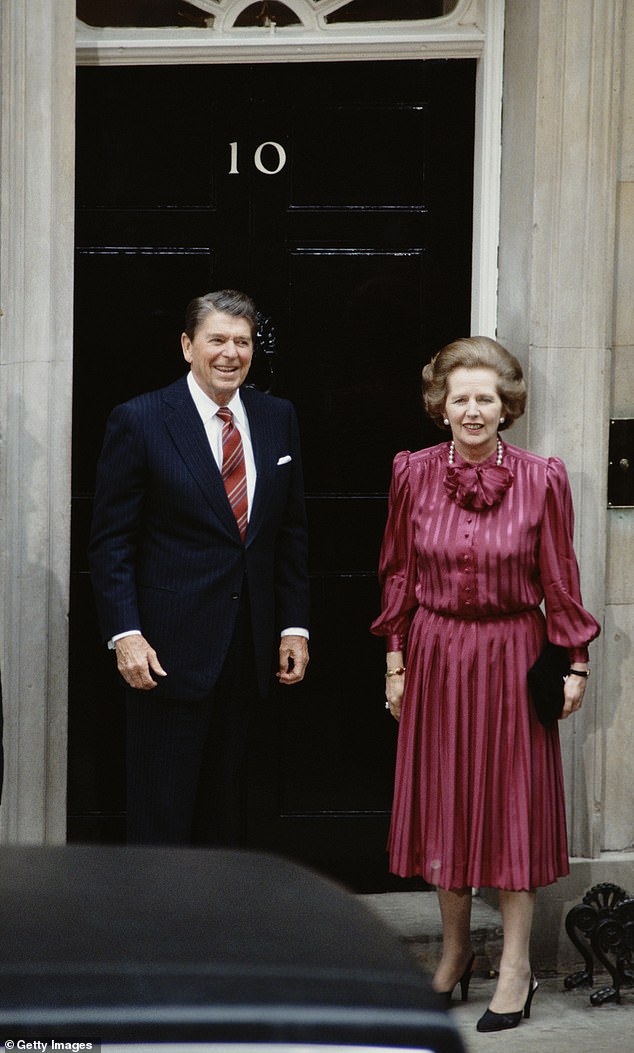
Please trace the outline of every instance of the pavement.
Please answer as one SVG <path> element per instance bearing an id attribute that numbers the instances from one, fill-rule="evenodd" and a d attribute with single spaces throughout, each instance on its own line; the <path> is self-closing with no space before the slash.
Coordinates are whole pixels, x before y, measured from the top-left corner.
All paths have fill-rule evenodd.
<path id="1" fill-rule="evenodd" d="M 472 935 L 476 961 L 467 1003 L 460 1003 L 458 987 L 451 1013 L 468 1053 L 634 1053 L 634 987 L 623 991 L 621 1004 L 607 1003 L 601 1006 L 591 1006 L 589 987 L 566 991 L 563 985 L 563 975 L 537 976 L 539 987 L 533 999 L 530 1019 L 521 1021 L 517 1028 L 496 1034 L 481 1034 L 476 1031 L 476 1022 L 487 1007 L 495 987 L 495 972 L 503 943 L 499 912 L 478 897 L 474 897 L 472 916 Z M 432 973 L 439 955 L 442 932 L 436 897 L 433 893 L 403 893 L 399 892 L 360 896 L 361 900 L 403 941 L 428 972 Z M 609 976 L 599 973 L 595 978 L 595 989 L 607 984 Z"/>

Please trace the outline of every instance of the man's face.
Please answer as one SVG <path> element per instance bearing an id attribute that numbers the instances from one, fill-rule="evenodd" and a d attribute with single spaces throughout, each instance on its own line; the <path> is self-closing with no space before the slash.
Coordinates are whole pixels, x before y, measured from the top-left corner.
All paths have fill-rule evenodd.
<path id="1" fill-rule="evenodd" d="M 253 354 L 253 343 L 250 324 L 247 319 L 220 312 L 213 311 L 206 314 L 196 330 L 192 341 L 184 332 L 181 338 L 183 353 L 186 361 L 190 363 L 193 376 L 202 390 L 218 405 L 227 405 L 248 374 Z"/>

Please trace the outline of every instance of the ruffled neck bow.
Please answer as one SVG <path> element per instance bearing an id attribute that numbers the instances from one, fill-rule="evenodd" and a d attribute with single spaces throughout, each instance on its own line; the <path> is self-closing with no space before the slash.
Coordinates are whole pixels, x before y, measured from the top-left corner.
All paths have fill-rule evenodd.
<path id="1" fill-rule="evenodd" d="M 496 454 L 480 464 L 470 464 L 455 453 L 455 463 L 448 466 L 443 486 L 449 497 L 462 507 L 478 511 L 494 507 L 500 503 L 513 481 L 513 473 L 506 465 L 496 463 Z"/>

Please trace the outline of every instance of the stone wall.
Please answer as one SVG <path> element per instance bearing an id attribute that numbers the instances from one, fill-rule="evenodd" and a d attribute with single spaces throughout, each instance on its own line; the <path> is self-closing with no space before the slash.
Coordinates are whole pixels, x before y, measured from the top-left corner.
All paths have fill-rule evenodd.
<path id="1" fill-rule="evenodd" d="M 0 175 L 0 357 L 0 534 L 1 570 L 0 621 L 5 720 L 4 737 L 6 763 L 0 831 L 2 841 L 21 842 L 64 841 L 66 829 L 66 746 L 69 580 L 74 204 L 74 0 L 5 0 L 0 7 L 1 74 Z"/>
<path id="2" fill-rule="evenodd" d="M 633 734 L 628 673 L 634 670 L 631 642 L 634 625 L 634 519 L 629 511 L 607 511 L 607 480 L 609 415 L 634 415 L 634 378 L 632 374 L 632 230 L 634 210 L 632 106 L 634 22 L 632 7 L 617 0 L 564 4 L 554 0 L 507 0 L 506 8 L 499 315 L 498 338 L 523 360 L 529 381 L 529 408 L 518 439 L 535 452 L 563 457 L 569 470 L 576 512 L 576 542 L 585 603 L 604 624 L 604 635 L 590 647 L 593 672 L 581 713 L 561 727 L 572 855 L 597 858 L 604 849 L 627 849 L 634 839 L 634 813 L 631 781 L 622 777 L 632 755 Z"/>
<path id="3" fill-rule="evenodd" d="M 604 793 L 605 802 L 604 849 L 622 850 L 634 844 L 634 781 L 631 774 L 634 755 L 634 508 L 608 510 L 607 527 L 606 640 L 603 709 L 606 751 Z M 634 5 L 626 2 L 623 21 L 622 55 L 620 140 L 616 206 L 617 221 L 613 363 L 610 397 L 610 416 L 634 418 Z"/>

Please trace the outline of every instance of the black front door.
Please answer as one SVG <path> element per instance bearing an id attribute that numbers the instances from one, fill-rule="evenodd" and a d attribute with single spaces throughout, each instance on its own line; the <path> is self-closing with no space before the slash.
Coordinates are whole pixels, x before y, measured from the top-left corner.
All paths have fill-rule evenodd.
<path id="1" fill-rule="evenodd" d="M 275 328 L 273 376 L 263 354 L 251 379 L 296 403 L 302 431 L 309 522 L 313 610 L 310 671 L 304 684 L 293 690 L 275 688 L 260 716 L 253 764 L 252 843 L 295 856 L 364 888 L 386 886 L 385 842 L 390 809 L 396 728 L 383 707 L 383 648 L 367 629 L 378 610 L 377 564 L 392 457 L 397 450 L 429 445 L 442 437 L 423 417 L 420 401 L 420 368 L 446 341 L 469 332 L 475 62 L 453 61 L 227 66 L 87 68 L 78 70 L 77 245 L 69 798 L 69 838 L 76 840 L 120 840 L 125 806 L 122 692 L 109 655 L 98 641 L 85 555 L 95 464 L 111 406 L 137 393 L 169 382 L 185 371 L 178 343 L 187 300 L 213 288 L 234 286 L 249 291 Z"/>

